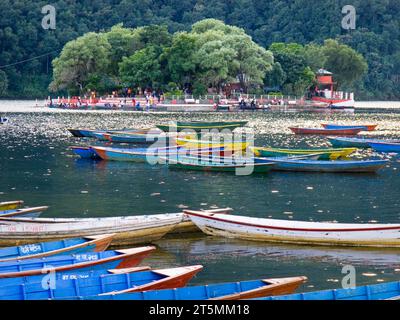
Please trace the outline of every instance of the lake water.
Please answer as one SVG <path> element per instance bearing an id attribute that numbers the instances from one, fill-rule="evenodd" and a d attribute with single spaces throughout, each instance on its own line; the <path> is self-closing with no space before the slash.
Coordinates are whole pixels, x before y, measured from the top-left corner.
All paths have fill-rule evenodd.
<path id="1" fill-rule="evenodd" d="M 89 145 L 97 142 L 72 137 L 66 129 L 71 127 L 102 128 L 145 127 L 171 120 L 246 120 L 256 134 L 256 144 L 287 147 L 328 146 L 326 138 L 293 135 L 287 127 L 292 126 L 319 127 L 321 122 L 356 123 L 378 123 L 378 130 L 364 136 L 400 138 L 400 102 L 371 103 L 359 103 L 355 114 L 279 113 L 145 113 L 110 111 L 77 111 L 49 109 L 34 106 L 36 101 L 0 101 L 0 114 L 10 119 L 9 124 L 0 126 L 0 201 L 24 199 L 28 206 L 49 205 L 50 209 L 43 213 L 43 217 L 89 217 L 177 212 L 184 208 L 200 209 L 230 207 L 238 214 L 251 216 L 310 221 L 366 222 L 395 223 L 400 222 L 400 164 L 397 155 L 384 155 L 364 150 L 356 154 L 356 158 L 389 158 L 391 163 L 376 175 L 354 174 L 272 173 L 262 175 L 242 176 L 220 173 L 209 173 L 169 170 L 164 166 L 152 166 L 148 164 L 81 160 L 76 158 L 68 148 L 72 145 Z M 197 284 L 245 280 L 250 279 L 304 275 L 310 280 L 301 289 L 305 291 L 341 287 L 343 265 L 354 265 L 357 273 L 357 285 L 400 280 L 400 249 L 380 250 L 279 245 L 234 240 L 195 234 L 181 238 L 166 238 L 157 242 L 158 250 L 145 262 L 155 268 L 181 265 L 202 264 L 205 269 L 190 283 Z"/>

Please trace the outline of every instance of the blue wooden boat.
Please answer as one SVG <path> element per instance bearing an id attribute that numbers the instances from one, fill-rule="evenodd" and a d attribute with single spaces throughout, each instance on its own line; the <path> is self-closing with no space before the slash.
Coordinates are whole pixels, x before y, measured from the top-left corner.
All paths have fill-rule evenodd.
<path id="1" fill-rule="evenodd" d="M 144 132 L 142 131 L 146 129 L 138 129 L 134 128 L 128 129 L 130 128 L 126 128 L 122 129 L 107 130 L 101 129 L 97 130 L 85 129 L 67 129 L 73 136 L 78 137 L 84 137 L 95 138 L 99 137 L 95 134 L 102 133 L 107 133 L 122 132 L 126 131 L 127 132 Z"/>
<path id="2" fill-rule="evenodd" d="M 92 134 L 93 138 L 95 138 L 100 141 L 110 141 L 103 135 L 107 133 L 108 132 L 104 132 L 100 131 L 98 132 L 93 132 Z"/>
<path id="3" fill-rule="evenodd" d="M 70 255 L 65 255 L 45 257 L 25 260 L 20 260 L 0 262 L 0 281 L 8 281 L 3 278 L 13 278 L 39 275 L 43 274 L 44 270 L 59 272 L 75 270 L 85 271 L 99 269 L 115 269 L 133 267 L 137 265 L 155 249 L 155 247 L 141 247 L 129 249 L 110 251 L 98 252 L 82 253 Z"/>
<path id="4" fill-rule="evenodd" d="M 400 141 L 396 140 L 388 140 L 374 139 L 362 138 L 340 137 L 328 137 L 328 139 L 332 145 L 332 146 L 337 147 L 348 147 L 367 148 L 371 148 L 370 144 L 373 143 L 400 143 Z"/>
<path id="5" fill-rule="evenodd" d="M 301 284 L 305 282 L 307 277 L 299 277 L 283 278 L 255 280 L 227 283 L 212 284 L 199 286 L 193 286 L 175 289 L 159 290 L 146 291 L 134 293 L 120 294 L 116 295 L 114 294 L 97 296 L 77 297 L 78 299 L 95 300 L 230 300 L 249 299 L 274 295 L 285 294 L 282 292 L 294 292 Z"/>
<path id="6" fill-rule="evenodd" d="M 368 173 L 375 172 L 385 166 L 390 160 L 365 160 L 361 161 L 347 160 L 342 161 L 338 160 L 333 161 L 301 159 L 277 158 L 264 158 L 260 161 L 268 161 L 275 164 L 272 168 L 272 170 L 285 171 L 314 172 L 347 173 L 345 172 L 354 173 Z M 256 163 L 258 161 L 256 157 L 255 159 Z"/>
<path id="7" fill-rule="evenodd" d="M 97 154 L 92 148 L 93 147 L 85 147 L 75 146 L 71 146 L 71 150 L 77 155 L 84 159 L 88 159 L 99 160 L 101 159 Z"/>
<path id="8" fill-rule="evenodd" d="M 134 272 L 139 272 L 151 270 L 151 267 L 147 266 L 140 266 L 136 267 L 117 269 L 102 269 L 102 268 L 90 270 L 81 270 L 79 269 L 66 271 L 62 271 L 51 273 L 51 277 L 49 277 L 49 270 L 44 270 L 43 274 L 21 277 L 10 278 L 6 278 L 0 279 L 0 288 L 12 287 L 30 284 L 41 283 L 45 282 L 44 288 L 46 288 L 50 285 L 55 285 L 57 281 L 79 279 L 85 279 L 93 277 L 100 277 L 106 275 L 118 274 L 122 274 Z"/>
<path id="9" fill-rule="evenodd" d="M 394 143 L 396 142 L 378 142 L 377 141 L 369 143 L 370 147 L 376 151 L 381 152 L 390 152 L 399 153 L 400 151 L 400 142 Z"/>
<path id="10" fill-rule="evenodd" d="M 339 289 L 325 290 L 310 292 L 278 296 L 262 298 L 259 300 L 400 300 L 400 281 L 395 282 L 392 282 L 361 286 L 351 289 Z"/>
<path id="11" fill-rule="evenodd" d="M 100 252 L 106 250 L 113 238 L 114 234 L 109 234 L 107 235 L 91 236 L 79 238 L 66 239 L 61 241 L 43 242 L 4 248 L 0 248 L 0 262 L 16 260 L 22 260 L 38 258 L 49 256 L 72 254 L 91 251 L 96 252 Z"/>
<path id="12" fill-rule="evenodd" d="M 121 270 L 121 274 L 99 274 L 101 275 L 92 274 L 88 277 L 71 276 L 67 276 L 63 279 L 50 282 L 46 286 L 39 282 L 2 286 L 0 288 L 0 299 L 7 300 L 32 300 L 55 299 L 66 299 L 81 296 L 94 296 L 102 294 L 119 294 L 131 292 L 137 292 L 145 290 L 152 290 L 184 287 L 203 267 L 200 265 L 184 267 L 136 272 L 129 273 L 129 270 Z"/>
<path id="13" fill-rule="evenodd" d="M 217 155 L 223 154 L 223 147 L 212 148 L 192 149 L 187 149 L 183 147 L 177 146 L 168 147 L 164 148 L 137 148 L 127 149 L 121 148 L 101 147 L 93 146 L 92 149 L 97 155 L 100 158 L 104 160 L 125 161 L 157 163 L 158 158 L 161 156 L 168 156 L 182 154 L 219 154 Z"/>
<path id="14" fill-rule="evenodd" d="M 363 130 L 364 131 L 374 131 L 377 126 L 376 124 L 358 125 L 345 125 L 327 124 L 322 124 L 323 127 L 327 129 L 344 129 L 355 128 L 359 128 Z"/>
<path id="15" fill-rule="evenodd" d="M 42 212 L 48 209 L 48 206 L 41 206 L 39 207 L 35 207 L 18 209 L 4 210 L 0 211 L 0 218 L 13 217 L 28 217 L 32 218 L 39 217 Z"/>
<path id="16" fill-rule="evenodd" d="M 374 139 L 359 138 L 341 137 L 328 137 L 329 142 L 331 143 L 333 147 L 347 147 L 366 148 L 370 148 L 370 147 L 369 143 L 374 141 Z"/>

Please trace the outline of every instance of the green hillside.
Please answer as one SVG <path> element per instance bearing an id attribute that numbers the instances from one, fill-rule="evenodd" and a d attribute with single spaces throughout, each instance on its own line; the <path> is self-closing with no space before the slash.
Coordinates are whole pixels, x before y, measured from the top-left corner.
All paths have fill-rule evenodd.
<path id="1" fill-rule="evenodd" d="M 173 34 L 178 31 L 190 31 L 193 23 L 206 18 L 220 19 L 229 25 L 241 27 L 260 46 L 267 49 L 274 43 L 295 43 L 306 45 L 313 42 L 321 46 L 327 38 L 337 39 L 340 43 L 348 45 L 364 56 L 368 64 L 368 70 L 361 79 L 347 86 L 354 87 L 358 99 L 400 99 L 400 0 L 356 0 L 352 2 L 357 11 L 356 29 L 349 31 L 341 29 L 342 14 L 340 9 L 349 1 L 315 1 L 295 0 L 291 1 L 219 0 L 179 0 L 154 1 L 146 0 L 137 1 L 117 0 L 75 1 L 69 0 L 51 2 L 57 9 L 56 30 L 44 30 L 41 26 L 43 15 L 40 10 L 48 1 L 4 0 L 0 2 L 0 97 L 43 97 L 48 95 L 48 86 L 53 78 L 52 60 L 57 57 L 66 43 L 88 32 L 98 32 L 109 31 L 112 26 L 121 23 L 128 29 L 153 24 L 167 26 L 169 33 Z"/>

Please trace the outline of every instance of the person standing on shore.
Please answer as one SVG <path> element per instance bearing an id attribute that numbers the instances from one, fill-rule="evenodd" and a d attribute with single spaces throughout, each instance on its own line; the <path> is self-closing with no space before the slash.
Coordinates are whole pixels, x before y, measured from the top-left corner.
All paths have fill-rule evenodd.
<path id="1" fill-rule="evenodd" d="M 154 97 L 155 96 L 151 95 L 149 100 L 150 108 L 154 108 Z"/>
<path id="2" fill-rule="evenodd" d="M 146 111 L 149 111 L 150 109 L 150 99 L 146 98 Z"/>

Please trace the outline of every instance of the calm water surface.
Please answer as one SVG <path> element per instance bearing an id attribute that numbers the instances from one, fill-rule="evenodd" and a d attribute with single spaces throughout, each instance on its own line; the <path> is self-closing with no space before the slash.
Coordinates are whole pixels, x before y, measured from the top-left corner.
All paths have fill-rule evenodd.
<path id="1" fill-rule="evenodd" d="M 68 148 L 72 145 L 91 145 L 93 140 L 73 138 L 66 129 L 72 127 L 103 128 L 145 127 L 171 120 L 246 120 L 256 134 L 256 144 L 287 147 L 328 146 L 326 138 L 292 135 L 287 126 L 302 126 L 319 127 L 321 122 L 357 123 L 378 123 L 378 132 L 367 132 L 368 136 L 400 139 L 400 103 L 385 103 L 382 109 L 373 108 L 373 103 L 364 104 L 355 114 L 263 113 L 144 113 L 109 111 L 78 111 L 52 110 L 32 107 L 36 103 L 29 101 L 1 101 L 0 114 L 10 117 L 10 123 L 0 127 L 0 201 L 23 199 L 30 206 L 49 205 L 50 209 L 42 215 L 46 217 L 86 217 L 177 212 L 186 207 L 197 209 L 204 208 L 233 207 L 234 213 L 251 216 L 312 221 L 364 222 L 396 223 L 400 222 L 400 164 L 397 155 L 384 155 L 367 151 L 357 153 L 356 158 L 389 158 L 391 164 L 376 175 L 353 174 L 271 173 L 266 175 L 238 176 L 227 174 L 167 170 L 165 166 L 117 162 L 91 161 L 77 159 Z M 155 267 L 202 264 L 205 268 L 191 283 L 198 284 L 272 277 L 306 275 L 309 279 L 303 291 L 341 287 L 343 264 L 356 266 L 358 285 L 400 280 L 400 250 L 374 250 L 278 245 L 210 237 L 198 234 L 179 238 L 169 238 L 158 241 L 158 251 L 145 262 Z"/>

